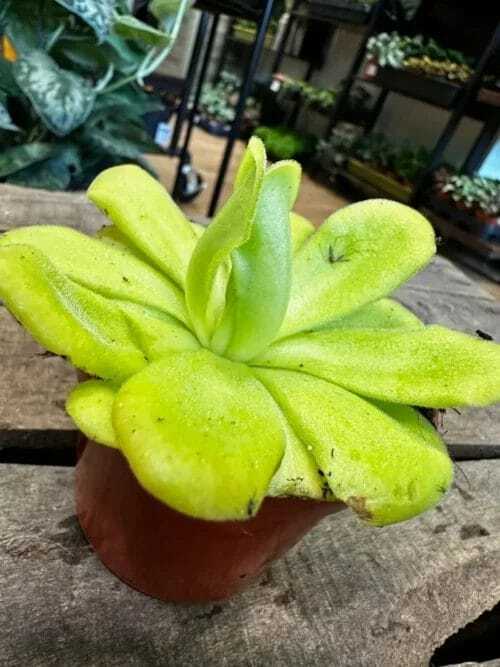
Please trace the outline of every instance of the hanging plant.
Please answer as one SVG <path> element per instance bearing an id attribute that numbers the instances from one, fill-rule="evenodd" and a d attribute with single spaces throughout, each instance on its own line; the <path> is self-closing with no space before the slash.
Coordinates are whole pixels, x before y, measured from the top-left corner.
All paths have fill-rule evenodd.
<path id="1" fill-rule="evenodd" d="M 144 129 L 142 116 L 149 111 L 160 110 L 163 105 L 142 90 L 143 79 L 155 69 L 171 49 L 189 0 L 174 2 L 154 0 L 149 7 L 157 23 L 156 27 L 143 23 L 130 14 L 132 4 L 127 0 L 50 0 L 7 0 L 0 11 L 0 32 L 4 32 L 9 48 L 0 59 L 0 180 L 12 184 L 61 190 L 85 187 L 104 166 L 129 162 L 144 164 L 142 156 L 145 152 L 154 152 L 158 149 Z"/>

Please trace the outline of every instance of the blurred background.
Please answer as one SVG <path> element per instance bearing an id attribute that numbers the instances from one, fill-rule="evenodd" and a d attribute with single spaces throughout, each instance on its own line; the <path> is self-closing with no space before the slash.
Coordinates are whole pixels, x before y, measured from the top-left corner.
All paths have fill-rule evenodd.
<path id="1" fill-rule="evenodd" d="M 369 197 L 390 197 L 421 209 L 433 223 L 440 239 L 440 250 L 471 270 L 500 299 L 500 26 L 500 6 L 487 0 L 240 0 L 191 2 L 187 0 L 86 0 L 76 4 L 70 0 L 2 0 L 0 8 L 0 189 L 11 186 L 72 191 L 84 190 L 101 169 L 116 164 L 135 161 L 156 174 L 191 218 L 209 219 L 226 196 L 246 141 L 253 133 L 263 138 L 270 160 L 296 158 L 304 167 L 303 187 L 296 209 L 318 225 L 334 210 L 350 202 Z"/>

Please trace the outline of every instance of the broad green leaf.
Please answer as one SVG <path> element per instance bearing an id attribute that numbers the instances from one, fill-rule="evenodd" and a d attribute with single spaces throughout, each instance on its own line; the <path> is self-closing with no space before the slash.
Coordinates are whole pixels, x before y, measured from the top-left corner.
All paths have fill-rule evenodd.
<path id="1" fill-rule="evenodd" d="M 500 346 L 492 342 L 484 341 L 438 326 L 430 326 L 411 330 L 397 329 L 338 329 L 298 335 L 272 345 L 255 363 L 267 366 L 293 369 L 317 376 L 365 396 L 386 401 L 426 407 L 441 408 L 465 405 L 484 406 L 500 400 Z"/>
<path id="2" fill-rule="evenodd" d="M 186 283 L 186 301 L 191 319 L 198 337 L 207 346 L 216 325 L 219 307 L 209 307 L 213 301 L 214 287 L 220 279 L 221 268 L 226 266 L 233 250 L 244 244 L 250 237 L 254 217 L 264 175 L 265 165 L 265 150 L 261 141 L 253 137 L 250 141 L 238 171 L 233 192 L 197 243 L 191 258 L 189 265 Z"/>
<path id="3" fill-rule="evenodd" d="M 315 229 L 314 225 L 304 217 L 294 212 L 290 212 L 290 223 L 292 243 L 292 250 L 294 254 L 299 250 L 307 239 L 314 233 Z"/>
<path id="4" fill-rule="evenodd" d="M 226 306 L 222 321 L 213 338 L 213 348 L 223 355 L 236 360 L 245 361 L 256 355 L 274 339 L 280 327 L 286 312 L 290 293 L 292 256 L 289 220 L 290 210 L 295 201 L 300 181 L 300 166 L 295 162 L 278 162 L 267 171 L 263 179 L 249 238 L 245 243 L 231 252 L 232 269 L 228 284 Z"/>
<path id="5" fill-rule="evenodd" d="M 64 190 L 68 188 L 74 175 L 80 174 L 81 168 L 81 164 L 79 152 L 76 146 L 72 145 L 65 145 L 67 146 L 54 147 L 54 152 L 49 158 L 18 171 L 11 176 L 7 178 L 7 182 L 13 185 L 51 190 Z"/>
<path id="6" fill-rule="evenodd" d="M 196 237 L 187 219 L 171 198 L 162 185 L 143 170 L 133 165 L 124 165 L 106 170 L 95 179 L 88 191 L 88 198 L 109 217 L 120 231 L 160 269 L 180 286 L 184 285 L 187 267 L 196 242 Z"/>
<path id="7" fill-rule="evenodd" d="M 247 367 L 218 357 L 205 350 L 173 355 L 151 365 L 121 386 L 113 407 L 113 424 L 121 448 L 141 485 L 151 494 L 174 509 L 200 519 L 217 520 L 242 520 L 256 514 L 283 456 L 285 438 L 279 413 L 273 400 Z"/>
<path id="8" fill-rule="evenodd" d="M 311 452 L 336 498 L 351 506 L 362 518 L 375 525 L 384 525 L 412 518 L 437 503 L 449 487 L 452 477 L 452 465 L 444 445 L 436 432 L 425 418 L 415 411 L 399 406 L 391 414 L 392 408 L 383 411 L 371 403 L 335 385 L 302 373 L 273 370 L 261 370 L 256 373 L 281 407 L 298 437 L 311 448 Z"/>
<path id="9" fill-rule="evenodd" d="M 115 6 L 115 0 L 54 0 L 68 10 L 80 16 L 95 32 L 100 42 L 107 36 L 113 24 L 113 18 Z"/>
<path id="10" fill-rule="evenodd" d="M 142 369 L 146 364 L 143 352 L 138 348 L 130 333 L 130 329 L 120 310 L 110 301 L 73 282 L 60 273 L 40 251 L 28 246 L 14 245 L 0 247 L 0 296 L 8 309 L 43 347 L 58 355 L 68 357 L 72 364 L 90 374 L 109 379 L 120 381 Z"/>
<path id="11" fill-rule="evenodd" d="M 327 326 L 328 329 L 347 329 L 382 329 L 403 328 L 407 329 L 424 327 L 424 324 L 420 321 L 416 315 L 393 299 L 383 298 L 362 307 L 344 318 L 334 321 Z"/>
<path id="12" fill-rule="evenodd" d="M 158 21 L 162 21 L 167 18 L 177 13 L 181 5 L 181 0 L 152 0 L 149 7 L 149 10 Z"/>
<path id="13" fill-rule="evenodd" d="M 30 100 L 45 125 L 55 134 L 59 136 L 65 136 L 85 122 L 91 111 L 94 103 L 95 93 L 91 85 L 83 78 L 69 71 L 61 69 L 50 56 L 39 50 L 34 50 L 27 53 L 23 53 L 13 65 L 13 71 L 16 82 L 24 93 Z"/>
<path id="14" fill-rule="evenodd" d="M 367 200 L 346 207 L 334 213 L 313 236 L 308 239 L 294 258 L 292 290 L 288 311 L 280 333 L 282 337 L 301 331 L 325 325 L 354 311 L 363 305 L 387 295 L 423 267 L 435 252 L 434 232 L 425 218 L 416 211 L 402 204 L 386 200 Z"/>
<path id="15" fill-rule="evenodd" d="M 132 16 L 123 15 L 117 17 L 114 23 L 114 30 L 116 34 L 125 39 L 133 40 L 156 47 L 167 47 L 171 40 L 170 35 L 147 24 L 139 20 Z"/>
<path id="16" fill-rule="evenodd" d="M 295 497 L 317 499 L 328 499 L 331 495 L 331 491 L 327 483 L 318 470 L 318 466 L 306 445 L 299 440 L 283 415 L 283 426 L 286 436 L 285 452 L 279 468 L 272 480 L 267 495 L 274 497 Z"/>
<path id="17" fill-rule="evenodd" d="M 42 225 L 15 229 L 0 236 L 0 246 L 15 244 L 28 245 L 39 250 L 49 259 L 56 269 L 75 282 L 105 297 L 130 301 L 162 310 L 185 322 L 187 316 L 185 310 L 181 291 L 166 278 L 126 250 L 114 247 L 69 228 Z"/>
<path id="18" fill-rule="evenodd" d="M 55 148 L 53 144 L 37 142 L 28 144 L 24 144 L 5 149 L 0 152 L 0 178 L 3 178 L 29 166 L 42 161 L 49 157 L 53 153 Z"/>
<path id="19" fill-rule="evenodd" d="M 66 401 L 66 410 L 80 431 L 90 439 L 101 444 L 117 448 L 118 446 L 112 422 L 112 406 L 119 387 L 113 383 L 106 381 L 92 379 L 77 385 L 70 393 Z"/>
<path id="20" fill-rule="evenodd" d="M 14 124 L 10 115 L 7 109 L 1 102 L 2 98 L 0 95 L 0 129 L 16 132 L 20 129 Z"/>

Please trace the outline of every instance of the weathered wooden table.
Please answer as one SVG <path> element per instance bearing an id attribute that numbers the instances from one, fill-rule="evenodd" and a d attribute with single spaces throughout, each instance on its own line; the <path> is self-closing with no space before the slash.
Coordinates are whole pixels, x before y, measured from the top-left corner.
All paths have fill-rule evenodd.
<path id="1" fill-rule="evenodd" d="M 498 408 L 446 413 L 444 436 L 457 460 L 455 485 L 441 505 L 416 520 L 383 529 L 364 527 L 349 511 L 326 519 L 249 591 L 226 604 L 168 605 L 148 598 L 122 584 L 102 566 L 84 540 L 74 514 L 71 467 L 39 465 L 74 447 L 77 435 L 63 408 L 65 395 L 75 381 L 75 372 L 60 359 L 43 354 L 0 305 L 0 462 L 0 494 L 0 665 L 173 665 L 202 665 L 392 667 L 428 665 L 433 652 L 447 637 L 500 601 L 500 412 Z M 481 330 L 499 338 L 500 305 L 442 257 L 435 260 L 429 268 L 397 293 L 399 299 L 427 321 L 436 321 L 472 333 Z M 36 207 L 26 191 L 0 186 L 0 230 L 36 222 L 67 222 L 91 232 L 103 221 L 80 197 L 58 194 L 36 194 Z"/>

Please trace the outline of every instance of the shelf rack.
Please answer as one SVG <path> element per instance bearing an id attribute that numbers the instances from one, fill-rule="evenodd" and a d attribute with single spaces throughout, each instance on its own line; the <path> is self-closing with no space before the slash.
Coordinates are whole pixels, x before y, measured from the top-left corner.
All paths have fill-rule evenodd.
<path id="1" fill-rule="evenodd" d="M 263 49 L 266 34 L 272 14 L 275 0 L 263 0 L 259 3 L 250 3 L 236 2 L 230 3 L 204 1 L 196 3 L 196 7 L 202 10 L 186 78 L 183 94 L 178 110 L 169 153 L 180 157 L 173 192 L 174 199 L 176 197 L 184 168 L 189 161 L 189 145 L 198 110 L 200 98 L 215 40 L 220 14 L 225 13 L 233 17 L 254 20 L 257 25 L 256 35 L 246 62 L 241 86 L 233 120 L 226 140 L 226 144 L 207 214 L 209 218 L 214 215 L 220 196 L 235 142 L 239 135 L 242 124 L 246 101 L 251 91 L 252 84 Z M 187 126 L 182 144 L 179 149 L 181 133 L 187 121 Z M 195 90 L 192 104 L 190 101 Z"/>

